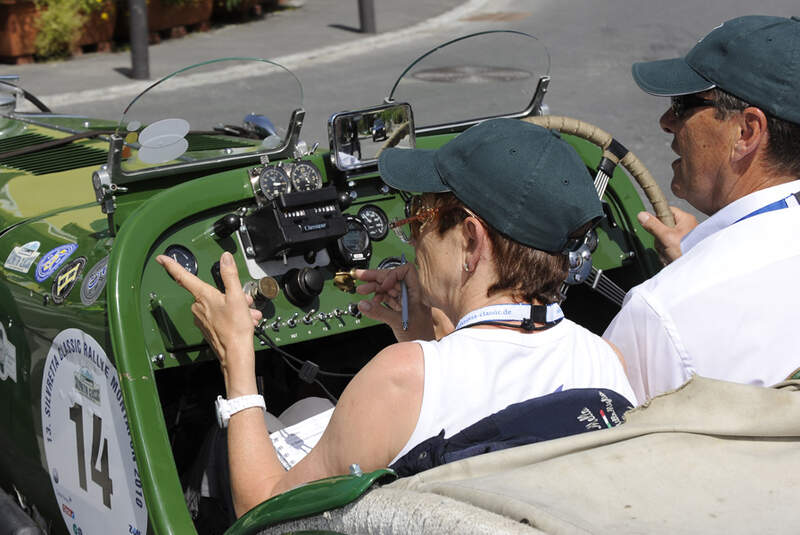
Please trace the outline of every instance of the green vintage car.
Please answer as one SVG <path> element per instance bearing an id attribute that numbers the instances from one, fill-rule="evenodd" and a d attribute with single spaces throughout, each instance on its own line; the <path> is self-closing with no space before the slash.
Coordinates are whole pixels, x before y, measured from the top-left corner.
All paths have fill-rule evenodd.
<path id="1" fill-rule="evenodd" d="M 307 395 L 338 396 L 352 374 L 392 340 L 391 330 L 359 315 L 349 271 L 355 267 L 389 268 L 415 253 L 389 231 L 390 220 L 405 217 L 405 197 L 381 182 L 375 159 L 384 146 L 436 148 L 483 118 L 501 116 L 533 121 L 561 130 L 596 177 L 607 217 L 574 258 L 564 309 L 568 316 L 600 333 L 618 309 L 626 290 L 654 274 L 660 267 L 650 236 L 639 226 L 634 215 L 645 207 L 623 166 L 646 185 L 659 213 L 669 213 L 647 172 L 620 143 L 591 125 L 542 113 L 549 80 L 547 52 L 535 38 L 516 32 L 486 32 L 452 41 L 411 63 L 391 88 L 384 103 L 350 111 L 330 110 L 328 150 L 302 141 L 304 117 L 301 82 L 283 66 L 258 58 L 226 58 L 188 67 L 158 81 L 130 100 L 119 116 L 106 120 L 23 109 L 24 101 L 42 105 L 32 94 L 4 81 L 0 95 L 0 375 L 0 532 L 206 534 L 220 529 L 208 499 L 187 507 L 186 485 L 207 434 L 216 424 L 213 401 L 224 389 L 217 361 L 191 318 L 191 299 L 154 261 L 155 254 L 168 254 L 202 279 L 219 286 L 218 261 L 223 250 L 232 251 L 245 287 L 265 316 L 256 344 L 259 378 L 276 412 Z M 229 529 L 243 534 L 338 508 L 395 476 L 389 471 L 363 474 L 356 473 L 303 486 L 261 505 Z M 253 102 L 225 98 L 224 84 L 240 85 Z"/>

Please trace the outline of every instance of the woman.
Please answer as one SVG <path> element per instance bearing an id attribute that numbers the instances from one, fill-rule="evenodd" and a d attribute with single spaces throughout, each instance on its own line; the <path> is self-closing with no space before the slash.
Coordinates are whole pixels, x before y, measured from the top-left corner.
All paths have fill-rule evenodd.
<path id="1" fill-rule="evenodd" d="M 391 149 L 383 152 L 378 163 L 383 180 L 397 189 L 427 193 L 409 200 L 409 218 L 402 222 L 416 251 L 415 265 L 407 264 L 390 271 L 359 270 L 360 293 L 375 293 L 373 299 L 358 304 L 363 314 L 390 324 L 399 340 L 376 355 L 348 384 L 318 445 L 287 473 L 273 451 L 261 408 L 251 407 L 231 415 L 227 433 L 234 507 L 239 516 L 268 497 L 307 481 L 347 472 L 350 465 L 357 462 L 365 472 L 387 466 L 419 442 L 444 430 L 447 436 L 512 403 L 566 389 L 582 387 L 608 388 L 635 401 L 615 351 L 597 336 L 563 318 L 557 303 L 559 286 L 566 276 L 567 262 L 563 253 L 603 214 L 587 170 L 573 149 L 552 132 L 518 120 L 496 119 L 474 126 L 437 151 Z M 257 394 L 252 337 L 258 314 L 249 310 L 231 254 L 224 253 L 220 262 L 225 295 L 194 277 L 165 256 L 157 259 L 197 299 L 192 308 L 196 321 L 219 356 L 229 399 Z M 440 309 L 457 330 L 439 341 L 435 341 L 431 306 Z M 408 285 L 408 330 L 403 330 L 399 304 L 400 280 Z"/>

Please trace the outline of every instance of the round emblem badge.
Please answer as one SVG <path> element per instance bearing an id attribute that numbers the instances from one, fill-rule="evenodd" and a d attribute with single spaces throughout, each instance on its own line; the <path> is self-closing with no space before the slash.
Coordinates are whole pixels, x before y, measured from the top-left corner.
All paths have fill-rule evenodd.
<path id="1" fill-rule="evenodd" d="M 106 282 L 106 276 L 108 260 L 108 255 L 95 264 L 87 273 L 84 278 L 80 290 L 81 302 L 88 306 L 94 304 L 105 288 Z"/>
<path id="2" fill-rule="evenodd" d="M 117 371 L 95 339 L 79 329 L 71 328 L 60 332 L 53 341 L 46 359 L 41 388 L 41 416 L 45 455 L 52 485 L 62 517 L 69 533 L 119 533 L 136 534 L 145 533 L 147 528 L 147 512 Z"/>
<path id="3" fill-rule="evenodd" d="M 55 248 L 47 252 L 41 259 L 36 266 L 35 277 L 38 282 L 43 282 L 59 268 L 78 247 L 77 243 L 70 243 Z"/>

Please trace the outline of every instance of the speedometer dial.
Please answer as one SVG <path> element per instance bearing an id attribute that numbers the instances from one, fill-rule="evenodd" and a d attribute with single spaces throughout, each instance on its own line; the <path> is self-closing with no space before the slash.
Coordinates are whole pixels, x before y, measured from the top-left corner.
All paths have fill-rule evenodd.
<path id="1" fill-rule="evenodd" d="M 364 224 L 367 229 L 370 239 L 374 241 L 378 241 L 384 239 L 388 232 L 388 218 L 383 210 L 377 206 L 369 204 L 363 206 L 358 212 L 358 216 Z"/>
<path id="2" fill-rule="evenodd" d="M 308 191 L 322 188 L 322 177 L 318 169 L 310 162 L 301 161 L 294 164 L 291 174 L 291 179 L 293 187 L 295 191 Z"/>
<path id="3" fill-rule="evenodd" d="M 288 193 L 291 188 L 290 178 L 282 168 L 275 166 L 267 166 L 261 172 L 259 176 L 259 187 L 261 191 L 268 200 L 272 200 L 282 193 Z"/>

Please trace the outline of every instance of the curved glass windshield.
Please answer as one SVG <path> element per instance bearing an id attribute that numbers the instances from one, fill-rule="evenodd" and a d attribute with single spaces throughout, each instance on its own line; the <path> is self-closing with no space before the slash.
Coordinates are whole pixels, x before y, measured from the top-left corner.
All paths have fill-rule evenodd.
<path id="1" fill-rule="evenodd" d="M 469 35 L 447 42 L 419 57 L 407 67 L 391 89 L 387 100 L 410 103 L 413 109 L 417 128 L 463 121 L 471 119 L 513 114 L 525 110 L 531 102 L 540 77 L 549 76 L 550 58 L 546 48 L 535 36 L 515 31 L 487 31 Z"/>
<path id="2" fill-rule="evenodd" d="M 122 169 L 127 171 L 209 160 L 216 160 L 245 153 L 273 152 L 285 144 L 292 111 L 302 108 L 303 94 L 302 85 L 293 73 L 279 64 L 259 58 L 223 58 L 186 67 L 155 82 L 132 100 L 123 111 L 116 132 L 126 140 L 122 156 Z"/>

